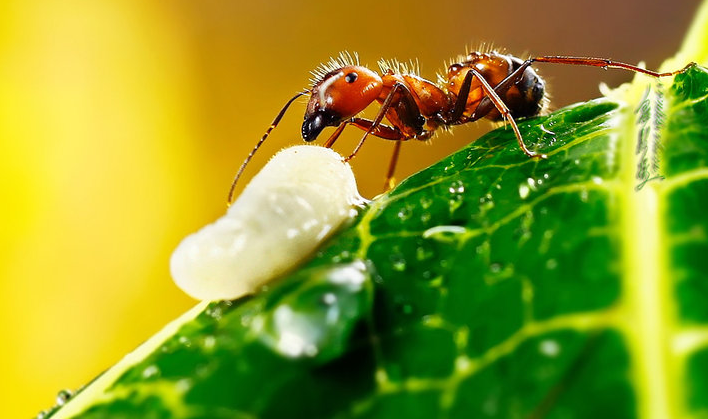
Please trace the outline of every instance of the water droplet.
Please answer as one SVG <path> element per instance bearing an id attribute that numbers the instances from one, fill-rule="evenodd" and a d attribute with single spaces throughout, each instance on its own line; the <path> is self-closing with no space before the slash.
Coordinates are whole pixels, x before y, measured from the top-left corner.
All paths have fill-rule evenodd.
<path id="1" fill-rule="evenodd" d="M 420 219 L 423 224 L 427 224 L 431 219 L 432 217 L 431 213 L 426 211 L 422 215 L 421 213 Z"/>
<path id="2" fill-rule="evenodd" d="M 332 293 L 325 293 L 322 297 L 322 302 L 326 305 L 330 305 L 330 306 L 336 303 L 337 301 L 336 295 Z"/>
<path id="3" fill-rule="evenodd" d="M 452 195 L 449 200 L 450 212 L 454 212 L 455 211 L 461 207 L 464 201 L 464 195 L 460 194 L 455 194 L 457 195 Z"/>
<path id="4" fill-rule="evenodd" d="M 190 339 L 185 336 L 181 336 L 178 338 L 178 342 L 182 345 L 186 347 L 190 347 L 191 345 L 192 344 Z"/>
<path id="5" fill-rule="evenodd" d="M 589 193 L 587 189 L 584 189 L 580 191 L 580 197 L 581 201 L 585 203 L 588 202 L 589 197 Z"/>
<path id="6" fill-rule="evenodd" d="M 400 255 L 395 254 L 397 255 L 391 255 L 389 258 L 391 262 L 392 269 L 396 271 L 401 272 L 405 270 L 406 268 L 406 262 L 404 258 Z"/>
<path id="7" fill-rule="evenodd" d="M 435 201 L 431 198 L 427 196 L 422 196 L 424 197 L 420 198 L 420 205 L 422 209 L 427 209 L 431 207 L 434 202 Z"/>
<path id="8" fill-rule="evenodd" d="M 208 350 L 209 350 L 213 349 L 216 343 L 216 339 L 213 335 L 209 335 L 204 338 L 203 347 Z"/>
<path id="9" fill-rule="evenodd" d="M 449 192 L 453 194 L 460 194 L 465 192 L 465 188 L 464 183 L 460 180 L 454 180 L 448 189 Z"/>
<path id="10" fill-rule="evenodd" d="M 416 250 L 416 258 L 418 261 L 422 261 L 426 260 L 430 258 L 434 255 L 434 252 L 430 249 L 423 246 L 419 246 Z"/>
<path id="11" fill-rule="evenodd" d="M 396 215 L 397 218 L 404 222 L 408 220 L 409 219 L 411 215 L 411 211 L 410 207 L 406 205 L 406 206 L 401 207 L 398 211 Z"/>
<path id="12" fill-rule="evenodd" d="M 539 351 L 544 355 L 551 357 L 556 357 L 560 352 L 560 346 L 557 341 L 548 339 L 547 339 L 540 342 L 539 347 Z"/>
<path id="13" fill-rule="evenodd" d="M 258 334 L 260 341 L 278 353 L 289 358 L 315 358 L 321 361 L 327 360 L 334 356 L 338 356 L 348 340 L 351 329 L 347 326 L 366 312 L 363 295 L 368 291 L 364 283 L 372 279 L 367 273 L 365 264 L 360 260 L 347 265 L 325 266 L 311 268 L 300 275 L 311 281 L 318 281 L 318 285 L 301 292 L 297 298 L 284 297 L 272 309 L 259 314 L 265 324 Z"/>
<path id="14" fill-rule="evenodd" d="M 555 259 L 548 259 L 546 262 L 546 269 L 549 270 L 553 270 L 557 268 L 558 264 L 557 260 Z"/>
<path id="15" fill-rule="evenodd" d="M 209 316 L 217 320 L 221 319 L 222 315 L 222 309 L 220 305 L 219 304 L 215 304 L 208 307 L 205 312 Z"/>
<path id="16" fill-rule="evenodd" d="M 495 205 L 492 195 L 488 193 L 482 197 L 481 196 L 479 200 L 480 206 L 480 210 L 483 211 L 487 211 L 492 209 Z"/>
<path id="17" fill-rule="evenodd" d="M 147 379 L 155 377 L 159 374 L 160 371 L 156 365 L 150 365 L 143 370 L 142 375 L 144 379 Z"/>
<path id="18" fill-rule="evenodd" d="M 490 271 L 493 273 L 497 273 L 501 272 L 502 268 L 502 265 L 499 263 L 492 263 L 489 267 Z"/>
<path id="19" fill-rule="evenodd" d="M 178 393 L 183 394 L 190 390 L 192 386 L 192 380 L 187 378 L 179 380 L 175 383 L 175 389 L 176 389 Z"/>
<path id="20" fill-rule="evenodd" d="M 593 183 L 597 185 L 601 185 L 603 183 L 603 179 L 597 176 L 593 176 L 591 179 Z"/>
<path id="21" fill-rule="evenodd" d="M 56 397 L 56 402 L 57 406 L 63 406 L 64 404 L 70 400 L 73 395 L 73 394 L 72 390 L 64 389 L 59 391 Z"/>
<path id="22" fill-rule="evenodd" d="M 40 412 L 39 412 L 35 418 L 36 419 L 42 419 L 46 418 L 49 413 L 49 410 L 44 410 Z"/>
<path id="23" fill-rule="evenodd" d="M 521 199 L 525 199 L 529 196 L 530 190 L 530 188 L 525 184 L 520 184 L 519 187 L 519 195 Z"/>

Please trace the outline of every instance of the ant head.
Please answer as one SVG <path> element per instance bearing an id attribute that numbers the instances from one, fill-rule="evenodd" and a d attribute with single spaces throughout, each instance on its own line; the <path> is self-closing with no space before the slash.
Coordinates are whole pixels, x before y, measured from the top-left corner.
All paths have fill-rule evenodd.
<path id="1" fill-rule="evenodd" d="M 348 65 L 329 72 L 316 82 L 310 91 L 311 95 L 304 118 L 302 129 L 302 136 L 305 141 L 313 141 L 326 126 L 336 126 L 346 119 L 352 117 L 362 111 L 380 95 L 383 85 L 382 79 L 377 73 L 362 66 Z"/>

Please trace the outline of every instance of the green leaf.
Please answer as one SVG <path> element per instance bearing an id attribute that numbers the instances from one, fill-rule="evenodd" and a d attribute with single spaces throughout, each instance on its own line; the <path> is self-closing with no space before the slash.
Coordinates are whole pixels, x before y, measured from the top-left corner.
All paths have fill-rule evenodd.
<path id="1" fill-rule="evenodd" d="M 657 81 L 643 76 L 606 97 L 519 123 L 526 142 L 549 156 L 546 160 L 529 159 L 517 148 L 512 130 L 499 129 L 401 183 L 396 189 L 371 203 L 354 222 L 326 244 L 307 264 L 255 296 L 235 301 L 197 305 L 88 386 L 64 406 L 51 412 L 54 418 L 381 418 L 396 417 L 419 418 L 629 418 L 708 417 L 708 181 L 708 71 L 696 66 L 672 80 Z"/>

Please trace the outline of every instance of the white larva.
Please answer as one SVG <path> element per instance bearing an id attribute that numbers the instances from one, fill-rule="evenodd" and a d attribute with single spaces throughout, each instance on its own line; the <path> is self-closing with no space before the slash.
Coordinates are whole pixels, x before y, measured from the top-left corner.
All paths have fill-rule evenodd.
<path id="1" fill-rule="evenodd" d="M 330 149 L 316 146 L 296 146 L 284 150 L 275 155 L 247 186 L 239 197 L 229 208 L 224 216 L 184 239 L 173 253 L 170 262 L 171 274 L 176 284 L 189 295 L 200 300 L 234 299 L 254 291 L 272 279 L 286 272 L 313 252 L 319 244 L 344 221 L 355 214 L 355 207 L 365 201 L 358 193 L 354 176 L 349 165 L 345 163 L 340 155 Z"/>

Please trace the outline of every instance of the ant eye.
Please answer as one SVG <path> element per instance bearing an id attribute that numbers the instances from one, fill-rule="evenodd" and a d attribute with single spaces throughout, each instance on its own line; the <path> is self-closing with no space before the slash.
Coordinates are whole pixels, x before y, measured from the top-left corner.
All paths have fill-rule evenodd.
<path id="1" fill-rule="evenodd" d="M 354 72 L 350 72 L 352 73 L 348 73 L 345 77 L 346 82 L 348 83 L 352 83 L 357 80 L 358 76 L 358 74 Z"/>

